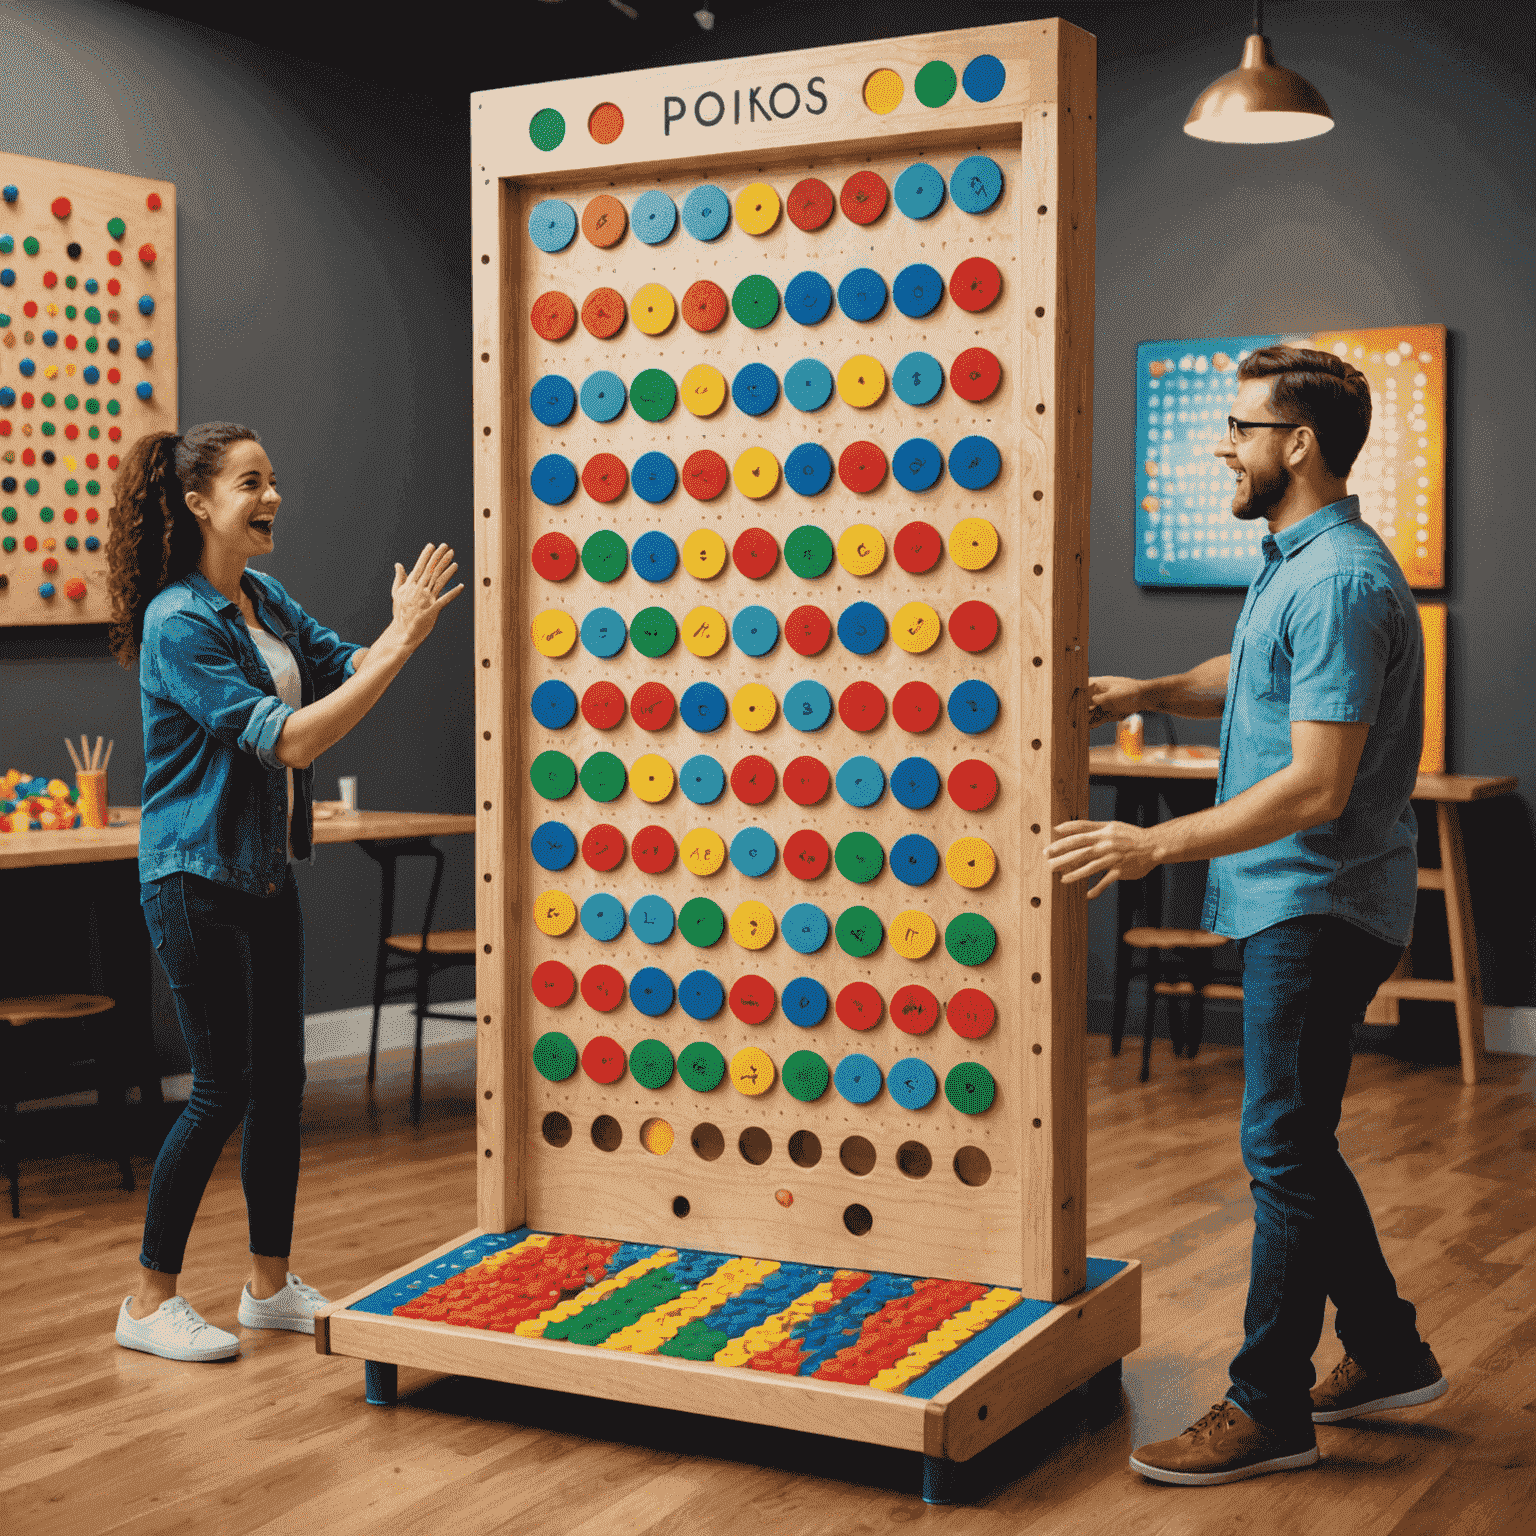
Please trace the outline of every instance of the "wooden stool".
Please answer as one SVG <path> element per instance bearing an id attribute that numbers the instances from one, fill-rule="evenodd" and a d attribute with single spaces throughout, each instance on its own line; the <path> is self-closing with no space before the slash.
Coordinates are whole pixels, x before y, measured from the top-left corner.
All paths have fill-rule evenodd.
<path id="1" fill-rule="evenodd" d="M 113 998 L 101 995 L 65 993 L 0 998 L 0 1024 L 16 1027 L 47 1021 L 63 1021 L 105 1014 L 117 1005 Z M 101 1035 L 92 1058 L 100 1070 L 97 1087 L 98 1107 L 106 1114 L 106 1092 L 112 1086 L 117 1100 L 116 1116 L 119 1139 L 119 1164 L 123 1189 L 132 1191 L 136 1186 L 131 1166 L 121 1099 L 123 1085 L 119 1076 L 108 1083 L 105 1063 L 111 1054 L 100 1048 Z M 19 1173 L 12 1135 L 16 1099 L 4 1097 L 5 1131 L 4 1142 L 13 1218 L 19 1218 Z M 17 1078 L 9 1059 L 10 1041 L 8 1029 L 0 1029 L 0 1077 L 6 1085 L 5 1094 L 9 1094 Z"/>
<path id="2" fill-rule="evenodd" d="M 1157 996 L 1187 998 L 1189 1057 L 1197 1052 L 1203 1032 L 1203 1004 L 1208 998 L 1242 996 L 1241 988 L 1213 982 L 1210 952 L 1230 942 L 1224 936 L 1198 929 L 1150 927 L 1134 927 L 1124 932 L 1123 943 L 1147 954 L 1144 972 L 1149 981 L 1140 1080 L 1148 1081 Z M 1174 1056 L 1182 1054 L 1186 1037 L 1171 1007 L 1169 1011 L 1170 1033 Z M 1119 1054 L 1124 1032 L 1124 1013 L 1118 1010 L 1112 1024 L 1112 1054 Z M 1164 958 L 1167 954 L 1177 957 L 1172 962 Z"/>

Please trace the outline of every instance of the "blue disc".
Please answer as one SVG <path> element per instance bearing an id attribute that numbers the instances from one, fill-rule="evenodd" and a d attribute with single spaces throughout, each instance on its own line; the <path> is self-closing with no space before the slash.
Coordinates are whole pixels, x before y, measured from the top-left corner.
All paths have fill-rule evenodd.
<path id="1" fill-rule="evenodd" d="M 641 242 L 650 245 L 659 244 L 670 236 L 677 222 L 677 209 L 672 197 L 658 189 L 653 189 L 642 194 L 635 202 L 629 214 L 630 227 Z"/>
<path id="2" fill-rule="evenodd" d="M 848 804 L 857 808 L 865 808 L 877 802 L 884 791 L 885 777 L 880 765 L 872 758 L 863 755 L 850 758 L 841 765 L 835 777 L 835 784 L 840 797 Z"/>
<path id="3" fill-rule="evenodd" d="M 1006 70 L 1000 59 L 990 54 L 982 54 L 973 59 L 966 67 L 962 76 L 962 86 L 969 99 L 978 102 L 990 102 L 1001 92 L 1006 78 Z"/>
<path id="4" fill-rule="evenodd" d="M 928 838 L 919 834 L 907 834 L 897 840 L 890 850 L 889 863 L 892 874 L 906 885 L 915 886 L 927 883 L 937 871 L 939 860 L 937 848 Z"/>
<path id="5" fill-rule="evenodd" d="M 999 699 L 994 689 L 984 681 L 973 679 L 957 685 L 949 695 L 948 710 L 950 722 L 955 728 L 967 734 L 976 734 L 986 731 L 995 723 L 999 708 Z"/>
<path id="6" fill-rule="evenodd" d="M 631 485 L 637 495 L 647 503 L 656 504 L 665 500 L 672 494 L 677 482 L 677 468 L 668 456 L 660 451 L 652 450 L 641 456 L 632 467 L 630 474 Z M 652 531 L 637 541 L 636 548 L 647 538 L 666 540 L 672 549 L 672 565 L 676 564 L 676 548 L 665 535 Z M 662 578 L 651 575 L 646 578 L 654 580 Z"/>
<path id="7" fill-rule="evenodd" d="M 936 269 L 924 263 L 914 263 L 902 269 L 892 283 L 892 298 L 898 310 L 907 318 L 923 318 L 936 308 L 944 293 L 944 280 Z"/>
<path id="8" fill-rule="evenodd" d="M 543 869 L 554 871 L 568 867 L 576 855 L 577 843 L 573 832 L 561 822 L 551 820 L 543 823 L 535 830 L 530 840 L 530 849 L 535 862 Z"/>
<path id="9" fill-rule="evenodd" d="M 879 608 L 867 601 L 858 601 L 844 609 L 837 622 L 837 632 L 839 640 L 847 650 L 859 655 L 870 655 L 884 643 L 887 628 L 885 617 Z"/>
<path id="10" fill-rule="evenodd" d="M 931 1066 L 920 1058 L 903 1058 L 892 1064 L 887 1080 L 887 1086 L 891 1095 L 901 1107 L 910 1110 L 922 1109 L 932 1102 L 938 1090 L 937 1076 Z"/>
<path id="11" fill-rule="evenodd" d="M 550 374 L 544 376 L 537 381 L 530 392 L 530 407 L 537 420 L 545 426 L 558 426 L 567 420 L 575 406 L 576 396 L 574 388 L 569 380 L 560 375 Z"/>
<path id="12" fill-rule="evenodd" d="M 758 605 L 752 605 L 740 611 L 732 622 L 732 639 L 737 648 L 752 658 L 760 657 L 772 650 L 778 639 L 779 629 L 777 619 L 768 608 Z"/>
<path id="13" fill-rule="evenodd" d="M 790 318 L 803 325 L 812 325 L 822 320 L 829 312 L 833 296 L 830 283 L 820 273 L 808 270 L 800 273 L 790 281 L 784 296 L 784 307 Z"/>
<path id="14" fill-rule="evenodd" d="M 577 216 L 571 205 L 559 199 L 546 199 L 537 204 L 530 213 L 528 223 L 529 234 L 535 245 L 544 253 L 555 253 L 564 249 L 574 237 L 577 225 Z"/>
<path id="15" fill-rule="evenodd" d="M 726 777 L 723 767 L 715 758 L 700 753 L 688 759 L 679 770 L 678 781 L 683 793 L 694 804 L 709 804 L 718 799 L 725 787 Z"/>
<path id="16" fill-rule="evenodd" d="M 588 376 L 581 386 L 580 401 L 583 412 L 594 421 L 604 424 L 614 419 L 623 408 L 626 396 L 625 384 L 617 374 L 608 370 L 599 370 Z"/>
<path id="17" fill-rule="evenodd" d="M 891 383 L 895 392 L 904 403 L 913 406 L 924 406 L 933 400 L 943 388 L 945 375 L 943 365 L 930 354 L 918 350 L 905 355 L 891 371 Z"/>
<path id="18" fill-rule="evenodd" d="M 915 220 L 928 218 L 942 205 L 945 195 L 944 177 L 931 165 L 921 161 L 908 166 L 897 178 L 892 192 L 898 210 L 909 218 Z"/>
<path id="19" fill-rule="evenodd" d="M 571 460 L 560 454 L 546 454 L 536 462 L 530 476 L 530 484 L 534 495 L 545 504 L 554 505 L 562 504 L 573 494 L 577 481 L 577 471 Z"/>
<path id="20" fill-rule="evenodd" d="M 685 725 L 700 733 L 712 732 L 723 724 L 728 712 L 728 705 L 725 695 L 715 684 L 698 681 L 685 690 L 679 705 L 679 715 Z"/>
<path id="21" fill-rule="evenodd" d="M 837 289 L 838 304 L 845 315 L 856 322 L 866 322 L 877 317 L 884 308 L 888 291 L 883 277 L 871 268 L 856 268 L 844 276 Z"/>
<path id="22" fill-rule="evenodd" d="M 956 168 L 951 179 L 951 190 L 956 206 L 970 214 L 979 214 L 989 209 L 996 203 L 1002 192 L 1003 178 L 1001 169 L 995 161 L 985 155 L 973 155 L 962 161 Z"/>
<path id="23" fill-rule="evenodd" d="M 898 802 L 906 809 L 924 809 L 931 805 L 939 793 L 940 777 L 935 765 L 922 757 L 909 757 L 898 764 L 891 772 L 891 790 Z"/>
<path id="24" fill-rule="evenodd" d="M 580 637 L 583 645 L 591 655 L 606 659 L 613 657 L 622 649 L 626 636 L 625 622 L 620 614 L 612 608 L 600 607 L 588 613 L 581 623 Z"/>
<path id="25" fill-rule="evenodd" d="M 807 954 L 820 950 L 826 942 L 829 932 L 829 923 L 825 914 L 811 903 L 797 903 L 784 913 L 780 927 L 781 935 L 787 944 L 798 953 Z"/>
<path id="26" fill-rule="evenodd" d="M 948 465 L 951 478 L 966 490 L 980 490 L 991 484 L 1000 472 L 1000 454 L 995 444 L 985 436 L 973 435 L 961 439 L 950 450 Z"/>
<path id="27" fill-rule="evenodd" d="M 912 438 L 903 443 L 893 453 L 891 459 L 892 473 L 903 488 L 912 492 L 925 492 L 935 484 L 943 468 L 943 454 L 936 444 L 924 438 Z"/>
<path id="28" fill-rule="evenodd" d="M 635 936 L 643 942 L 650 944 L 660 943 L 670 937 L 675 925 L 675 916 L 672 906 L 660 895 L 652 893 L 641 897 L 632 906 L 629 916 L 630 927 Z"/>
<path id="29" fill-rule="evenodd" d="M 604 942 L 612 941 L 622 932 L 625 924 L 625 914 L 622 904 L 617 897 L 607 892 L 601 892 L 587 898 L 581 909 L 580 919 L 583 930 L 593 939 Z"/>
<path id="30" fill-rule="evenodd" d="M 830 399 L 834 383 L 832 374 L 826 365 L 815 359 L 803 359 L 792 366 L 785 375 L 784 385 L 786 397 L 791 405 L 804 413 L 819 410 Z"/>
<path id="31" fill-rule="evenodd" d="M 730 200 L 721 188 L 710 183 L 693 188 L 684 199 L 682 218 L 685 230 L 698 241 L 712 241 L 724 232 L 730 221 Z"/>
<path id="32" fill-rule="evenodd" d="M 666 580 L 675 572 L 679 558 L 677 546 L 670 536 L 658 530 L 651 530 L 641 535 L 631 548 L 630 558 L 633 569 L 641 578 L 654 583 Z"/>
<path id="33" fill-rule="evenodd" d="M 629 998 L 636 1008 L 647 1016 L 656 1017 L 666 1012 L 671 1006 L 674 996 L 673 984 L 668 974 L 656 967 L 646 967 L 635 973 L 629 983 Z"/>
<path id="34" fill-rule="evenodd" d="M 843 1058 L 835 1069 L 833 1079 L 837 1091 L 846 1101 L 856 1104 L 867 1104 L 879 1094 L 882 1084 L 881 1069 L 872 1058 L 861 1053 L 853 1053 Z"/>
<path id="35" fill-rule="evenodd" d="M 784 696 L 783 709 L 785 721 L 792 727 L 801 731 L 816 731 L 825 726 L 832 713 L 832 696 L 822 684 L 813 680 L 802 680 L 793 684 Z"/>
<path id="36" fill-rule="evenodd" d="M 809 1028 L 820 1024 L 826 1015 L 829 999 L 825 987 L 814 978 L 799 977 L 786 984 L 780 995 L 780 1006 L 786 1019 L 797 1026 Z"/>
<path id="37" fill-rule="evenodd" d="M 688 973 L 677 986 L 677 1000 L 688 1015 L 697 1020 L 707 1020 L 717 1015 L 725 1001 L 725 991 L 720 980 L 709 971 L 701 969 Z"/>
<path id="38" fill-rule="evenodd" d="M 829 483 L 833 469 L 832 460 L 827 450 L 819 443 L 807 442 L 794 448 L 785 461 L 784 470 L 785 483 L 791 490 L 806 496 L 819 494 Z"/>
<path id="39" fill-rule="evenodd" d="M 533 715 L 538 723 L 548 729 L 562 729 L 574 719 L 577 708 L 577 698 L 573 689 L 563 681 L 556 679 L 548 679 L 540 684 L 533 692 L 530 702 Z"/>
<path id="40" fill-rule="evenodd" d="M 733 402 L 738 409 L 751 416 L 759 416 L 768 411 L 777 400 L 779 386 L 776 374 L 767 365 L 760 363 L 749 363 L 737 371 L 731 386 Z"/>
<path id="41" fill-rule="evenodd" d="M 766 874 L 773 868 L 777 855 L 777 846 L 775 840 L 768 832 L 758 827 L 747 827 L 736 834 L 730 845 L 730 859 L 733 866 L 741 873 L 750 877 L 756 877 Z"/>

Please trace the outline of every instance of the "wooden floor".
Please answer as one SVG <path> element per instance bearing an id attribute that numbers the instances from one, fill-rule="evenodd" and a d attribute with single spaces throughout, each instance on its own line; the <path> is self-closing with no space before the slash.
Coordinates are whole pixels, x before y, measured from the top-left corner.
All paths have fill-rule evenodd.
<path id="1" fill-rule="evenodd" d="M 112 1163 L 84 1154 L 23 1162 L 22 1220 L 0 1213 L 0 1526 L 18 1536 L 299 1532 L 338 1536 L 473 1536 L 480 1532 L 781 1536 L 848 1536 L 915 1525 L 955 1533 L 1333 1533 L 1533 1533 L 1536 1519 L 1536 1060 L 1492 1056 L 1484 1082 L 1464 1089 L 1455 1067 L 1415 1067 L 1375 1053 L 1357 1056 L 1340 1139 L 1370 1201 L 1391 1263 L 1453 1385 L 1438 1403 L 1347 1427 L 1321 1427 L 1319 1466 L 1202 1491 L 1149 1485 L 1125 1466 L 1132 1446 L 1178 1432 L 1224 1394 L 1227 1364 L 1240 1339 L 1252 1206 L 1237 1147 L 1241 1053 L 1207 1046 L 1195 1061 L 1174 1061 L 1160 1041 L 1150 1085 L 1137 1083 L 1138 1051 L 1111 1058 L 1103 1036 L 1090 1040 L 1090 1253 L 1139 1258 L 1146 1267 L 1142 1350 L 1126 1361 L 1122 1393 L 1067 1399 L 971 1463 L 976 1503 L 931 1509 L 919 1501 L 917 1458 L 873 1448 L 403 1369 L 397 1408 L 367 1407 L 359 1361 L 318 1357 L 308 1336 L 251 1331 L 237 1362 L 178 1364 L 117 1348 L 111 1329 L 135 1270 L 151 1159 L 135 1158 L 139 1192 L 120 1192 Z M 311 1068 L 294 1262 L 303 1279 L 337 1297 L 473 1225 L 473 1063 L 464 1046 L 440 1046 L 430 1061 L 422 1128 L 408 1125 L 408 1056 L 389 1059 L 371 1117 L 356 1062 Z M 233 1329 L 247 1243 L 235 1137 L 214 1174 L 189 1246 L 182 1290 L 211 1322 Z M 1325 1374 L 1339 1354 L 1329 1320 L 1316 1360 Z"/>

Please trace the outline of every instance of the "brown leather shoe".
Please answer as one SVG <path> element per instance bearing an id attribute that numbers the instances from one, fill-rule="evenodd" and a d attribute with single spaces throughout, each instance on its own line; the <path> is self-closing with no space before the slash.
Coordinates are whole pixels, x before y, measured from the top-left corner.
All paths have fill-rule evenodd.
<path id="1" fill-rule="evenodd" d="M 1420 1359 L 1397 1370 L 1369 1370 L 1346 1354 L 1326 1380 L 1313 1388 L 1311 1394 L 1313 1422 L 1327 1424 L 1374 1412 L 1414 1406 L 1431 1401 L 1448 1391 L 1449 1384 L 1431 1350 L 1426 1345 Z"/>
<path id="2" fill-rule="evenodd" d="M 1297 1469 L 1317 1463 L 1319 1456 L 1315 1437 L 1288 1442 L 1252 1419 L 1232 1402 L 1225 1400 L 1214 1405 L 1206 1415 L 1176 1438 L 1141 1447 L 1130 1457 L 1130 1468 L 1150 1479 L 1165 1483 L 1190 1486 L 1223 1484 L 1273 1471 Z"/>

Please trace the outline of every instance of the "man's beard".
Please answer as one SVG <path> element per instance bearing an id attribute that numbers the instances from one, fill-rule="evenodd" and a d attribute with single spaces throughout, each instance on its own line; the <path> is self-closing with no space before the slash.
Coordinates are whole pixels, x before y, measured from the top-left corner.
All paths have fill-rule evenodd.
<path id="1" fill-rule="evenodd" d="M 1283 463 L 1269 480 L 1260 482 L 1251 470 L 1244 472 L 1249 493 L 1247 502 L 1240 506 L 1234 504 L 1232 512 L 1239 520 L 1250 521 L 1268 517 L 1284 496 L 1291 482 L 1291 472 Z"/>

